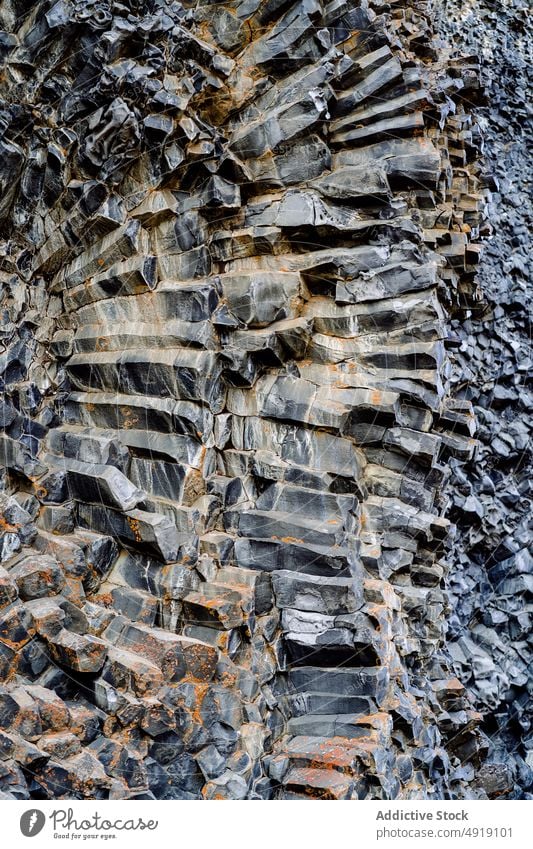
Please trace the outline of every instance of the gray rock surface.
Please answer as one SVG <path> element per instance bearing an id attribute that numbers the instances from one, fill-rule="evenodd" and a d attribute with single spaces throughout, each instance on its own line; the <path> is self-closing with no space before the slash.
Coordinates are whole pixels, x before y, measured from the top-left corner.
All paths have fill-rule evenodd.
<path id="1" fill-rule="evenodd" d="M 301 799 L 431 799 L 498 796 L 502 786 L 482 764 L 489 744 L 478 728 L 481 718 L 443 649 L 450 610 L 445 590 L 450 522 L 445 518 L 447 477 L 474 452 L 472 401 L 455 390 L 450 327 L 481 305 L 475 278 L 487 185 L 479 159 L 480 133 L 469 102 L 478 96 L 478 61 L 456 57 L 434 38 L 433 4 L 420 1 L 340 3 L 228 3 L 196 7 L 162 0 L 120 4 L 6 0 L 0 11 L 4 73 L 0 83 L 1 345 L 0 730 L 6 735 L 0 791 L 16 798 Z M 529 591 L 525 569 L 510 577 L 508 595 Z M 465 510 L 479 517 L 484 505 L 470 492 Z M 491 670 L 480 656 L 480 681 Z"/>
<path id="2" fill-rule="evenodd" d="M 475 52 L 481 59 L 486 98 L 477 111 L 483 132 L 485 168 L 492 173 L 489 213 L 493 231 L 484 251 L 478 279 L 485 295 L 482 309 L 473 311 L 466 322 L 455 322 L 451 325 L 454 396 L 464 403 L 472 403 L 478 424 L 478 447 L 474 457 L 464 467 L 454 464 L 449 515 L 459 528 L 450 555 L 449 593 L 452 604 L 447 644 L 456 673 L 472 694 L 491 744 L 487 766 L 477 780 L 495 795 L 529 800 L 533 793 L 531 642 L 531 585 L 533 566 L 531 555 L 531 391 L 529 380 L 531 361 L 531 237 L 533 222 L 531 199 L 531 21 L 527 4 L 518 0 L 496 4 L 481 1 L 472 6 L 447 2 L 446 14 L 437 20 L 440 31 L 464 52 Z M 460 415 L 450 429 L 464 431 Z"/>

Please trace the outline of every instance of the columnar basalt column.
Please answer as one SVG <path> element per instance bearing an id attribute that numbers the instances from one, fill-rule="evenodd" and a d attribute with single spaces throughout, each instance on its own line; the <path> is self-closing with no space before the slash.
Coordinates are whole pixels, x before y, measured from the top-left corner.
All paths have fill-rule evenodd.
<path id="1" fill-rule="evenodd" d="M 423 2 L 228 2 L 196 7 L 174 2 L 87 3 L 10 0 L 0 14 L 5 71 L 1 83 L 2 276 L 6 314 L 1 449 L 5 469 L 0 616 L 0 725 L 6 759 L 1 778 L 4 792 L 23 798 L 439 798 L 471 795 L 468 784 L 484 750 L 464 688 L 450 674 L 441 647 L 446 609 L 442 555 L 449 528 L 442 515 L 448 457 L 468 458 L 474 449 L 472 410 L 447 396 L 447 321 L 478 297 L 473 282 L 481 224 L 475 124 L 463 104 L 463 93 L 476 87 L 476 63 L 452 60 L 432 43 L 430 22 Z"/>

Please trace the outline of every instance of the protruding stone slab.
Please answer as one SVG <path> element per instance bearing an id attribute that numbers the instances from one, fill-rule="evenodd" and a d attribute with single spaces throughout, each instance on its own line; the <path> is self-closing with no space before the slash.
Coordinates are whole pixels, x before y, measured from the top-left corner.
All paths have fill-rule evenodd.
<path id="1" fill-rule="evenodd" d="M 116 537 L 128 547 L 138 548 L 152 553 L 164 562 L 171 562 L 176 560 L 183 540 L 174 524 L 168 517 L 140 510 L 130 510 L 125 513 L 101 506 L 80 503 L 78 507 L 78 517 L 81 525 L 90 529 L 96 529 L 112 536 Z"/>
<path id="2" fill-rule="evenodd" d="M 285 570 L 280 570 L 272 574 L 272 581 L 277 606 L 282 609 L 287 608 L 292 608 L 304 611 L 319 612 L 334 615 L 340 610 L 347 612 L 354 612 L 361 608 L 363 602 L 362 591 L 357 580 L 348 578 L 339 578 L 311 575 L 301 575 Z"/>
<path id="3" fill-rule="evenodd" d="M 24 600 L 46 597 L 60 593 L 65 583 L 65 579 L 57 561 L 51 557 L 44 555 L 35 557 L 29 556 L 18 562 L 10 571 L 10 577 L 16 583 L 20 597 Z"/>
<path id="4" fill-rule="evenodd" d="M 88 673 L 94 673 L 99 671 L 103 665 L 106 657 L 106 646 L 102 641 L 96 638 L 73 633 L 64 629 L 56 635 L 48 639 L 49 648 L 52 655 L 57 662 L 79 672 Z"/>

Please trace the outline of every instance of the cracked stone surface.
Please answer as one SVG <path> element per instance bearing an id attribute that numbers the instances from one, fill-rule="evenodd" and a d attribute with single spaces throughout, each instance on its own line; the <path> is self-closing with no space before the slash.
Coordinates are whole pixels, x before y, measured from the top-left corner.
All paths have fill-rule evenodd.
<path id="1" fill-rule="evenodd" d="M 484 249 L 479 275 L 485 301 L 482 311 L 473 311 L 467 322 L 454 323 L 453 381 L 456 396 L 472 402 L 478 423 L 479 448 L 473 461 L 453 470 L 453 487 L 449 515 L 459 529 L 450 557 L 450 593 L 455 613 L 449 618 L 448 646 L 456 673 L 472 694 L 492 746 L 482 778 L 487 788 L 508 798 L 532 799 L 533 783 L 531 641 L 533 561 L 531 557 L 531 386 L 531 286 L 530 263 L 533 213 L 531 203 L 531 83 L 530 74 L 532 29 L 526 2 L 514 0 L 505 3 L 447 4 L 447 18 L 438 21 L 439 29 L 464 51 L 477 51 L 481 61 L 486 98 L 477 113 L 484 137 L 484 160 L 493 177 L 488 211 L 494 232 Z"/>
<path id="2" fill-rule="evenodd" d="M 452 607 L 462 559 L 450 553 L 450 525 L 479 510 L 475 491 L 460 502 L 457 475 L 473 481 L 476 429 L 472 395 L 457 390 L 463 365 L 456 351 L 482 303 L 476 272 L 494 184 L 480 156 L 482 92 L 477 57 L 459 54 L 436 33 L 434 4 L 423 0 L 233 1 L 201 6 L 164 0 L 112 2 L 6 0 L 0 11 L 0 272 L 2 315 L 0 362 L 0 793 L 16 799 L 429 799 L 498 797 L 509 787 L 488 763 L 487 719 L 478 681 L 491 677 L 482 653 L 474 652 L 473 689 L 457 655 L 466 599 Z M 511 573 L 508 596 L 532 590 L 526 567 Z M 516 616 L 508 632 L 518 654 L 522 643 L 526 620 Z"/>

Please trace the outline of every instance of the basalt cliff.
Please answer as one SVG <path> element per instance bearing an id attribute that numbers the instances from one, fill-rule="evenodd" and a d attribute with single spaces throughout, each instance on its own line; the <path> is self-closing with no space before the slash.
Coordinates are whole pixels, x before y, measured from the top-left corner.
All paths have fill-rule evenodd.
<path id="1" fill-rule="evenodd" d="M 508 651 L 526 659 L 532 578 L 522 543 L 502 551 L 478 578 L 482 493 L 493 491 L 476 466 L 480 450 L 473 405 L 468 339 L 487 309 L 476 273 L 497 186 L 481 150 L 485 103 L 479 58 L 426 0 L 231 0 L 201 4 L 163 0 L 5 0 L 0 8 L 0 707 L 0 789 L 3 799 L 461 799 L 526 793 L 533 780 L 522 740 L 519 763 L 500 769 L 490 737 L 495 705 L 517 703 L 526 718 L 528 677 Z M 485 607 L 482 582 L 504 578 L 512 558 L 503 652 L 493 671 L 484 635 L 501 624 L 500 605 Z M 480 681 L 496 681 L 488 696 Z"/>

